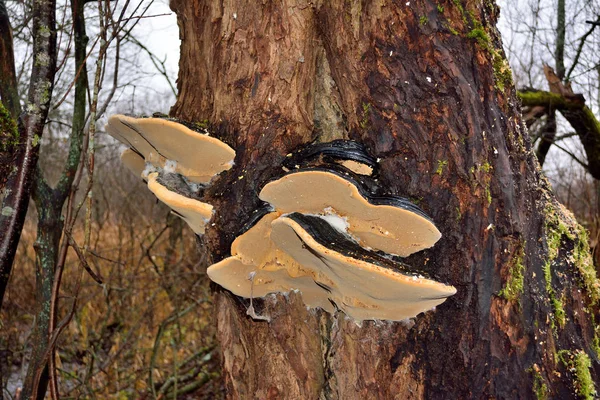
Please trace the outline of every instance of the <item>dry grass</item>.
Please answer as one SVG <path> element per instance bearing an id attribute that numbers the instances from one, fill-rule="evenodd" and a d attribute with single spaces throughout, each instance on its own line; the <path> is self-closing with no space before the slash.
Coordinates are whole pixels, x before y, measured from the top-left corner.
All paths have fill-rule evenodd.
<path id="1" fill-rule="evenodd" d="M 61 336 L 58 348 L 60 388 L 63 398 L 151 398 L 160 397 L 160 388 L 166 382 L 175 382 L 175 377 L 186 379 L 170 386 L 164 391 L 168 398 L 186 398 L 184 391 L 192 389 L 188 398 L 222 398 L 222 387 L 218 372 L 219 364 L 208 279 L 205 273 L 206 266 L 198 259 L 194 234 L 176 218 L 168 217 L 167 222 L 141 222 L 137 219 L 96 222 L 93 240 L 93 254 L 88 256 L 88 262 L 103 277 L 104 285 L 99 285 L 85 274 L 79 295 L 75 317 Z M 14 395 L 16 387 L 22 382 L 28 363 L 29 338 L 35 315 L 35 225 L 29 220 L 22 238 L 1 316 L 0 348 L 5 362 L 4 377 L 8 395 Z M 81 267 L 74 252 L 70 249 L 62 285 L 61 317 L 67 314 L 72 304 Z M 154 392 L 150 385 L 149 371 L 152 364 Z M 77 243 L 83 243 L 81 231 L 74 234 Z M 161 207 L 157 212 L 165 221 L 166 210 Z M 187 386 L 194 383 L 198 388 Z"/>

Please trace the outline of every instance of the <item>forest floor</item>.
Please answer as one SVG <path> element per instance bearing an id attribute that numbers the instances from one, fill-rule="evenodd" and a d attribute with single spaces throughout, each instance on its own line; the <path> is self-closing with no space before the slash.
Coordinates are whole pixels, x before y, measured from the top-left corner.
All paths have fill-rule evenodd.
<path id="1" fill-rule="evenodd" d="M 209 283 L 205 273 L 206 267 L 198 258 L 194 235 L 174 219 L 167 218 L 167 223 L 147 225 L 103 222 L 95 225 L 91 255 L 87 259 L 104 280 L 101 286 L 84 273 L 78 294 L 76 289 L 81 267 L 74 252 L 70 250 L 65 269 L 61 294 L 59 320 L 69 312 L 74 296 L 78 299 L 75 316 L 61 336 L 57 348 L 57 363 L 61 398 L 175 398 L 224 398 L 219 356 L 216 340 Z M 35 293 L 35 225 L 28 220 L 20 245 L 0 319 L 0 363 L 3 367 L 5 398 L 12 399 L 25 376 L 32 342 L 31 335 L 36 310 Z M 75 241 L 83 243 L 83 232 L 76 232 Z"/>

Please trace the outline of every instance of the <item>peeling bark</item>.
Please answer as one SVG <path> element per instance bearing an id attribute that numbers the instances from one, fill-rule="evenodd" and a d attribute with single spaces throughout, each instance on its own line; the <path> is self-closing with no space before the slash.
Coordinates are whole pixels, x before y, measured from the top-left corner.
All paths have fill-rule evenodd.
<path id="1" fill-rule="evenodd" d="M 374 399 L 441 398 L 536 398 L 541 384 L 556 399 L 572 396 L 577 387 L 577 376 L 557 356 L 583 351 L 592 359 L 592 376 L 600 375 L 593 320 L 598 320 L 598 285 L 581 232 L 575 222 L 555 203 L 532 151 L 495 27 L 498 11 L 493 2 L 477 3 L 414 1 L 363 2 L 334 0 L 314 3 L 292 0 L 255 4 L 237 0 L 226 3 L 175 0 L 170 3 L 178 16 L 182 41 L 178 98 L 171 115 L 191 121 L 209 121 L 216 135 L 237 150 L 235 166 L 220 177 L 204 196 L 215 207 L 214 228 L 206 233 L 204 249 L 215 262 L 228 255 L 232 240 L 258 202 L 257 192 L 269 179 L 282 175 L 281 160 L 302 143 L 346 137 L 363 142 L 380 161 L 380 182 L 392 193 L 411 198 L 430 215 L 444 236 L 435 247 L 409 257 L 406 261 L 455 286 L 459 292 L 435 310 L 406 323 L 364 322 L 360 327 L 340 313 L 332 317 L 321 311 L 307 311 L 297 294 L 272 296 L 254 303 L 258 313 L 271 316 L 271 322 L 254 321 L 245 314 L 249 303 L 220 289 L 215 297 L 226 384 L 230 398 Z"/>

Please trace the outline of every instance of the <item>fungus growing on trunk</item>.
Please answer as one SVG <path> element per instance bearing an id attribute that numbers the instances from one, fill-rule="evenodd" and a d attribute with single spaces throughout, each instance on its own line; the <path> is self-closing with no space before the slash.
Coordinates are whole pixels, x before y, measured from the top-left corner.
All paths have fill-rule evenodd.
<path id="1" fill-rule="evenodd" d="M 121 115 L 113 115 L 109 119 L 105 130 L 118 140 L 134 149 L 137 153 L 142 155 L 146 162 L 150 163 L 157 167 L 165 168 L 170 160 L 173 171 L 184 176 L 191 182 L 206 184 L 216 175 L 231 168 L 236 152 L 229 146 L 216 138 L 209 136 L 206 130 L 199 131 L 192 129 L 188 126 L 171 119 L 154 117 L 144 118 L 138 118 Z"/>
<path id="2" fill-rule="evenodd" d="M 120 158 L 123 165 L 139 178 L 142 177 L 142 174 L 146 166 L 144 158 L 138 153 L 130 148 L 124 150 L 121 154 Z"/>
<path id="3" fill-rule="evenodd" d="M 253 214 L 231 247 L 231 256 L 209 267 L 207 273 L 211 279 L 236 295 L 251 299 L 248 314 L 254 318 L 270 320 L 255 314 L 252 299 L 279 292 L 300 291 L 307 306 L 333 312 L 339 309 L 357 321 L 377 319 L 398 321 L 415 316 L 438 305 L 456 292 L 455 288 L 427 278 L 404 265 L 364 247 L 376 248 L 390 254 L 406 256 L 433 245 L 441 235 L 429 218 L 417 207 L 405 199 L 395 196 L 380 196 L 378 180 L 370 176 L 376 172 L 377 161 L 369 155 L 363 145 L 352 141 L 340 140 L 328 143 L 311 145 L 289 155 L 283 166 L 294 171 L 264 186 L 258 197 L 266 203 Z M 235 152 L 224 143 L 192 130 L 190 126 L 165 118 L 135 118 L 118 115 L 110 118 L 106 130 L 116 138 L 131 147 L 122 154 L 123 163 L 131 170 L 148 181 L 149 189 L 187 223 L 196 234 L 203 234 L 213 212 L 213 207 L 196 199 L 198 194 L 190 188 L 189 182 L 208 184 L 213 176 L 231 167 Z"/>
<path id="4" fill-rule="evenodd" d="M 328 298 L 349 316 L 359 321 L 367 319 L 377 319 L 398 321 L 415 316 L 440 304 L 448 297 L 456 293 L 455 288 L 427 278 L 403 264 L 392 261 L 376 253 L 363 248 L 351 239 L 332 227 L 323 218 L 297 213 L 293 213 L 278 219 L 272 223 L 272 238 L 278 247 L 282 248 L 300 265 L 318 272 L 314 278 L 316 283 L 328 292 Z M 326 281 L 319 280 L 327 277 Z"/>
<path id="5" fill-rule="evenodd" d="M 332 209 L 334 213 L 347 219 L 349 230 L 359 241 L 361 245 L 404 257 L 416 252 L 433 246 L 442 235 L 424 212 L 407 200 L 396 196 L 375 196 L 358 180 L 349 173 L 344 173 L 331 168 L 316 167 L 290 172 L 279 179 L 268 183 L 259 194 L 260 199 L 269 203 L 282 213 L 299 212 L 309 214 L 322 214 L 327 209 Z"/>
<path id="6" fill-rule="evenodd" d="M 218 139 L 209 136 L 207 131 L 194 125 L 157 115 L 147 118 L 136 118 L 123 115 L 113 115 L 108 120 L 106 131 L 122 143 L 130 147 L 121 154 L 122 163 L 135 174 L 148 182 L 148 187 L 162 202 L 166 204 L 189 225 L 194 232 L 199 235 L 205 233 L 205 228 L 213 213 L 213 207 L 196 199 L 214 176 L 231 168 L 236 153 L 233 149 Z"/>
<path id="7" fill-rule="evenodd" d="M 324 218 L 297 213 L 281 216 L 277 213 L 266 214 L 253 228 L 237 238 L 232 247 L 232 256 L 210 267 L 207 272 L 212 280 L 239 296 L 246 297 L 261 297 L 271 293 L 299 290 L 306 305 L 312 307 L 319 307 L 329 312 L 338 309 L 358 321 L 377 319 L 398 321 L 415 316 L 440 304 L 457 291 L 453 287 L 432 280 L 412 271 L 408 267 L 363 248 L 350 237 L 334 227 Z"/>
<path id="8" fill-rule="evenodd" d="M 287 253 L 273 242 L 271 236 L 271 224 L 281 215 L 276 212 L 264 214 L 256 223 L 235 239 L 231 248 L 232 256 L 212 265 L 206 270 L 210 279 L 240 297 L 251 298 L 263 297 L 272 293 L 287 293 L 294 290 L 300 291 L 304 302 L 307 306 L 315 308 L 319 307 L 329 312 L 335 310 L 322 288 L 318 286 L 310 273 L 303 272 L 302 266 L 298 265 Z"/>
<path id="9" fill-rule="evenodd" d="M 289 170 L 321 165 L 319 164 L 338 164 L 357 174 L 371 176 L 377 168 L 377 160 L 369 154 L 363 144 L 355 141 L 338 139 L 330 142 L 312 144 L 304 147 L 288 155 L 283 164 Z"/>
<path id="10" fill-rule="evenodd" d="M 209 204 L 201 202 L 197 200 L 178 193 L 184 191 L 181 184 L 178 187 L 178 192 L 171 190 L 168 186 L 168 175 L 160 175 L 156 172 L 153 172 L 148 175 L 148 187 L 158 199 L 171 208 L 174 213 L 182 218 L 197 235 L 204 234 L 206 225 L 212 216 L 213 210 L 213 206 Z"/>

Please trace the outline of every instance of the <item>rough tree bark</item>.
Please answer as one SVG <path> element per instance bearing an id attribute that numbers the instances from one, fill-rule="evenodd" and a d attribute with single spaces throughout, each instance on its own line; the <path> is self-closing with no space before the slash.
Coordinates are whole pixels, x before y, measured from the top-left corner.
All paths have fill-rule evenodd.
<path id="1" fill-rule="evenodd" d="M 8 173 L 7 177 L 0 179 L 2 200 L 0 216 L 0 307 L 5 292 L 28 206 L 35 171 L 39 154 L 39 141 L 42 136 L 51 101 L 56 69 L 56 30 L 55 1 L 34 0 L 32 4 L 32 18 L 33 60 L 25 109 L 18 119 L 18 133 L 14 137 L 9 156 L 3 155 L 2 160 L 11 160 L 11 167 L 8 171 L 4 168 L 0 168 L 1 173 Z M 9 105 L 11 113 L 20 111 L 15 77 L 8 79 L 3 78 L 0 87 L 2 101 Z M 10 29 L 4 4 L 1 5 L 0 16 L 2 50 L 8 51 L 12 50 L 12 36 L 5 33 Z M 6 59 L 1 62 L 3 73 L 10 70 Z"/>
<path id="2" fill-rule="evenodd" d="M 205 197 L 216 206 L 215 225 L 202 240 L 214 262 L 228 255 L 233 237 L 258 202 L 257 193 L 266 181 L 282 173 L 280 165 L 286 154 L 306 142 L 346 138 L 362 141 L 381 162 L 380 180 L 393 193 L 412 198 L 431 216 L 444 236 L 435 247 L 410 257 L 406 262 L 429 271 L 457 288 L 459 292 L 435 310 L 406 323 L 365 322 L 360 326 L 340 315 L 306 310 L 299 295 L 279 296 L 262 301 L 260 312 L 271 316 L 272 322 L 254 321 L 245 314 L 247 303 L 222 290 L 216 294 L 216 315 L 227 389 L 231 398 L 373 399 L 446 398 L 565 398 L 591 393 L 591 377 L 600 376 L 597 302 L 600 294 L 584 233 L 567 211 L 557 204 L 532 152 L 495 24 L 500 12 L 493 2 L 433 1 L 315 1 L 292 0 L 256 2 L 233 0 L 226 2 L 172 0 L 171 7 L 177 12 L 182 40 L 178 99 L 171 114 L 190 121 L 210 121 L 216 135 L 236 148 L 235 168 L 222 175 Z"/>
<path id="3" fill-rule="evenodd" d="M 89 88 L 87 76 L 86 57 L 88 39 L 85 28 L 84 9 L 85 1 L 71 0 L 71 6 L 75 60 L 75 84 L 72 125 L 70 136 L 69 152 L 58 182 L 53 188 L 47 181 L 41 168 L 37 166 L 32 193 L 38 215 L 36 240 L 34 246 L 36 253 L 36 290 L 38 307 L 35 324 L 32 334 L 32 353 L 23 387 L 22 398 L 44 398 L 54 366 L 54 352 L 50 339 L 57 324 L 56 307 L 52 302 L 53 288 L 56 283 L 59 287 L 68 246 L 68 237 L 61 240 L 66 221 L 67 233 L 70 235 L 72 221 L 71 200 L 67 202 L 67 211 L 63 216 L 63 209 L 68 197 L 74 198 L 78 185 L 73 183 L 76 177 L 83 149 L 84 134 L 86 115 L 86 94 Z M 55 379 L 51 388 L 54 398 L 58 390 Z"/>

